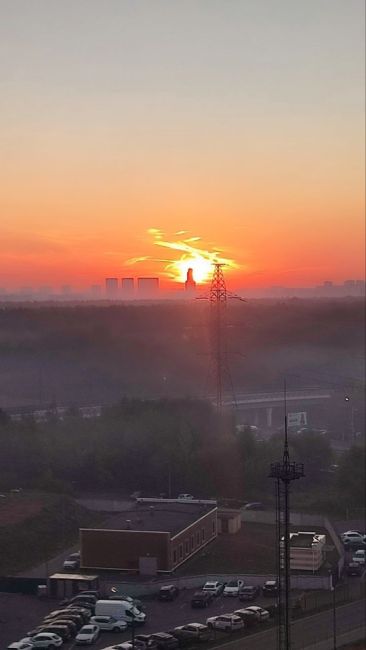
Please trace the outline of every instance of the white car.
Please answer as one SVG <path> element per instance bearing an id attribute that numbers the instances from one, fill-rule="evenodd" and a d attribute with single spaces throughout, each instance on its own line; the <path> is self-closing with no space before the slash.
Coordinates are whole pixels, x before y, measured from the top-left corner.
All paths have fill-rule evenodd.
<path id="1" fill-rule="evenodd" d="M 238 616 L 234 614 L 227 614 L 223 615 L 220 615 L 208 618 L 206 621 L 207 626 L 212 629 L 216 629 L 226 631 L 233 631 L 245 628 L 244 627 L 244 621 Z"/>
<path id="2" fill-rule="evenodd" d="M 223 592 L 224 588 L 224 584 L 217 581 L 207 581 L 203 587 L 203 591 L 210 593 L 215 596 L 219 595 Z"/>
<path id="3" fill-rule="evenodd" d="M 79 631 L 75 638 L 76 645 L 92 644 L 98 639 L 100 630 L 98 625 L 93 624 L 93 625 L 88 624 L 82 627 Z"/>
<path id="4" fill-rule="evenodd" d="M 344 544 L 360 543 L 361 544 L 365 543 L 365 535 L 364 535 L 357 531 L 347 531 L 341 535 L 341 539 Z"/>
<path id="5" fill-rule="evenodd" d="M 244 611 L 248 611 L 251 612 L 256 615 L 257 619 L 257 620 L 261 622 L 269 619 L 270 615 L 268 611 L 263 608 L 262 607 L 253 605 L 253 606 L 246 607 Z"/>
<path id="6" fill-rule="evenodd" d="M 195 497 L 193 495 L 184 493 L 183 494 L 179 494 L 177 498 L 179 499 L 177 500 L 187 501 L 194 500 Z"/>
<path id="7" fill-rule="evenodd" d="M 106 631 L 118 631 L 122 632 L 126 630 L 128 626 L 127 622 L 123 620 L 119 620 L 111 616 L 105 616 L 98 615 L 100 616 L 92 616 L 90 620 L 90 624 L 98 625 L 101 631 L 105 630 Z"/>
<path id="8" fill-rule="evenodd" d="M 242 586 L 244 585 L 244 581 L 240 580 L 233 580 L 228 582 L 224 588 L 223 593 L 224 596 L 231 596 L 235 597 L 239 595 L 239 591 Z"/>
<path id="9" fill-rule="evenodd" d="M 7 647 L 7 650 L 32 650 L 34 646 L 30 639 L 26 638 L 24 638 L 17 642 L 14 642 Z"/>
<path id="10" fill-rule="evenodd" d="M 60 647 L 63 642 L 62 638 L 56 634 L 52 633 L 45 632 L 37 634 L 29 639 L 28 639 L 32 644 L 33 648 L 48 648 L 52 650 L 56 647 Z"/>
<path id="11" fill-rule="evenodd" d="M 351 561 L 357 563 L 361 565 L 365 565 L 365 550 L 357 550 L 354 554 Z"/>

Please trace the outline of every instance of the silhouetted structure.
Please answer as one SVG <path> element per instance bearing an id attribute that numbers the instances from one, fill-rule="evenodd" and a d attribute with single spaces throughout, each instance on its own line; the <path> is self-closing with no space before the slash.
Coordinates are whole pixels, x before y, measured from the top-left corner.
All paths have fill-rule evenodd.
<path id="1" fill-rule="evenodd" d="M 278 589 L 278 650 L 290 650 L 291 646 L 290 629 L 290 552 L 290 505 L 289 501 L 290 485 L 291 481 L 298 479 L 304 476 L 304 467 L 302 463 L 290 462 L 288 442 L 288 437 L 286 399 L 285 393 L 285 435 L 283 457 L 281 461 L 271 464 L 270 471 L 270 477 L 276 479 L 276 522 Z"/>
<path id="2" fill-rule="evenodd" d="M 128 297 L 133 295 L 134 291 L 134 278 L 132 277 L 125 277 L 121 279 L 122 298 L 123 297 Z"/>
<path id="3" fill-rule="evenodd" d="M 105 284 L 106 292 L 107 296 L 113 298 L 117 296 L 118 292 L 118 279 L 116 278 L 106 278 L 105 280 Z"/>
<path id="4" fill-rule="evenodd" d="M 196 283 L 193 276 L 193 270 L 194 269 L 190 268 L 187 271 L 187 277 L 185 283 L 185 291 L 188 292 L 194 292 L 196 289 Z"/>

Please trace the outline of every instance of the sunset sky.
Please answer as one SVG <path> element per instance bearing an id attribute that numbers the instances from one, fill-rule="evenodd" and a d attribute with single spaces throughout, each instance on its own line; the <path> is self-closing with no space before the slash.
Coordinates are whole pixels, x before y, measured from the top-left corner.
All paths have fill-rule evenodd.
<path id="1" fill-rule="evenodd" d="M 309 286 L 331 278 L 336 282 L 364 276 L 364 0 L 0 0 L 0 165 L 1 179 L 0 286 L 72 284 L 79 287 L 102 282 L 105 276 L 159 275 L 168 287 L 176 272 L 171 265 L 184 252 L 158 242 L 183 242 L 232 261 L 226 268 L 232 287 Z"/>

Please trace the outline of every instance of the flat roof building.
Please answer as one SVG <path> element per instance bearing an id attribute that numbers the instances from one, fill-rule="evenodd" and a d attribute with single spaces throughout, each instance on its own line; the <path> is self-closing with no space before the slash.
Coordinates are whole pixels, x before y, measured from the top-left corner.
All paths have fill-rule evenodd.
<path id="1" fill-rule="evenodd" d="M 116 297 L 118 294 L 118 279 L 116 278 L 106 278 L 105 281 L 105 285 L 106 293 L 108 297 Z"/>
<path id="2" fill-rule="evenodd" d="M 138 504 L 132 509 L 114 516 L 104 524 L 103 529 L 80 529 L 81 568 L 120 570 L 137 573 L 154 575 L 159 572 L 171 572 L 210 542 L 217 537 L 217 507 L 208 504 L 167 502 L 161 503 L 157 501 L 153 504 Z"/>
<path id="3" fill-rule="evenodd" d="M 139 277 L 137 280 L 137 285 L 139 297 L 143 298 L 147 298 L 154 297 L 158 294 L 159 290 L 159 277 Z"/>

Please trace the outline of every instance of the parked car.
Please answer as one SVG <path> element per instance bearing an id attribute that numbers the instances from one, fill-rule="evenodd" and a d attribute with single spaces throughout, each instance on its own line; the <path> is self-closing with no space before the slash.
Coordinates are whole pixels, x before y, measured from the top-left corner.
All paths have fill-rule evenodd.
<path id="1" fill-rule="evenodd" d="M 142 601 L 134 597 L 129 596 L 124 594 L 119 594 L 115 592 L 108 596 L 109 601 L 110 600 L 121 600 L 126 601 L 137 608 L 138 610 L 142 611 L 145 609 L 144 605 Z"/>
<path id="2" fill-rule="evenodd" d="M 341 535 L 341 539 L 345 548 L 366 548 L 366 536 L 361 533 L 357 531 L 347 531 Z"/>
<path id="3" fill-rule="evenodd" d="M 161 587 L 158 596 L 159 600 L 164 601 L 171 601 L 175 599 L 179 594 L 179 589 L 174 585 L 166 585 Z"/>
<path id="4" fill-rule="evenodd" d="M 89 608 L 83 607 L 79 604 L 80 605 L 74 604 L 73 604 L 66 606 L 65 611 L 68 611 L 73 614 L 77 614 L 81 616 L 83 620 L 84 623 L 87 623 L 89 621 L 92 614 Z"/>
<path id="5" fill-rule="evenodd" d="M 239 594 L 240 589 L 244 586 L 244 581 L 242 580 L 236 579 L 238 580 L 232 580 L 227 583 L 224 588 L 223 593 L 224 596 L 228 596 L 237 597 Z"/>
<path id="6" fill-rule="evenodd" d="M 179 647 L 179 643 L 177 639 L 172 635 L 164 632 L 156 633 L 151 635 L 151 638 L 156 641 L 157 646 L 158 650 L 164 650 L 168 649 L 170 650 L 174 650 Z"/>
<path id="7" fill-rule="evenodd" d="M 94 643 L 98 639 L 100 630 L 98 626 L 94 624 L 89 624 L 82 627 L 79 631 L 75 639 L 75 643 L 78 645 L 90 644 Z"/>
<path id="8" fill-rule="evenodd" d="M 79 594 L 76 595 L 90 596 L 94 596 L 97 600 L 102 598 L 100 591 L 96 590 L 83 590 L 77 593 Z"/>
<path id="9" fill-rule="evenodd" d="M 122 650 L 157 650 L 157 644 L 155 640 L 151 638 L 151 635 L 136 635 L 133 644 L 131 639 L 118 645 L 118 648 L 122 648 Z"/>
<path id="10" fill-rule="evenodd" d="M 45 617 L 43 622 L 49 624 L 60 620 L 72 622 L 74 625 L 77 632 L 83 625 L 84 621 L 83 617 L 79 614 L 74 613 L 70 613 L 70 610 L 63 610 L 55 617 L 48 617 L 50 616 Z"/>
<path id="11" fill-rule="evenodd" d="M 276 580 L 267 580 L 262 587 L 262 594 L 265 596 L 274 596 L 278 595 L 278 584 Z"/>
<path id="12" fill-rule="evenodd" d="M 209 605 L 212 601 L 214 597 L 214 596 L 211 592 L 206 590 L 206 591 L 201 590 L 195 592 L 191 600 L 191 606 L 194 608 L 201 608 L 208 607 Z"/>
<path id="13" fill-rule="evenodd" d="M 194 500 L 195 498 L 193 495 L 185 493 L 181 493 L 183 494 L 179 494 L 177 498 L 179 499 L 177 500 L 187 501 Z"/>
<path id="14" fill-rule="evenodd" d="M 242 609 L 235 610 L 234 614 L 238 616 L 243 620 L 245 628 L 255 626 L 259 623 L 257 615 L 253 612 L 244 608 Z"/>
<path id="15" fill-rule="evenodd" d="M 357 550 L 352 557 L 352 562 L 360 564 L 361 566 L 365 565 L 365 550 Z"/>
<path id="16" fill-rule="evenodd" d="M 34 648 L 45 648 L 51 650 L 62 645 L 63 641 L 61 637 L 54 633 L 40 633 L 33 636 L 30 640 Z"/>
<path id="17" fill-rule="evenodd" d="M 69 605 L 78 605 L 87 606 L 88 609 L 90 609 L 90 606 L 95 607 L 95 605 L 98 599 L 93 595 L 88 595 L 78 594 L 70 599 L 66 599 L 62 601 L 61 601 L 60 605 L 62 606 Z"/>
<path id="18" fill-rule="evenodd" d="M 58 625 L 60 625 L 68 627 L 71 636 L 75 636 L 78 631 L 82 626 L 78 624 L 74 621 L 68 618 L 63 618 L 58 618 L 52 620 L 54 621 L 47 621 L 47 624 L 51 626 Z"/>
<path id="19" fill-rule="evenodd" d="M 208 641 L 211 635 L 208 626 L 200 623 L 191 623 L 181 626 L 175 627 L 170 633 L 178 639 L 181 643 L 185 641 L 187 642 L 192 640 L 195 641 Z"/>
<path id="20" fill-rule="evenodd" d="M 245 510 L 264 510 L 264 504 L 261 502 L 249 502 L 251 503 L 247 503 L 243 508 Z"/>
<path id="21" fill-rule="evenodd" d="M 71 637 L 68 626 L 57 625 L 56 621 L 53 623 L 44 623 L 29 631 L 28 632 L 28 637 L 33 638 L 38 635 L 42 633 L 50 633 L 55 634 L 61 637 L 62 641 L 68 641 Z"/>
<path id="22" fill-rule="evenodd" d="M 135 635 L 135 642 L 139 643 L 140 645 L 141 650 L 156 650 L 157 648 L 157 644 L 156 640 L 152 638 L 151 634 L 145 635 L 147 634 L 139 634 Z"/>
<path id="23" fill-rule="evenodd" d="M 214 629 L 226 631 L 233 631 L 243 629 L 244 625 L 242 618 L 234 614 L 225 614 L 211 617 L 206 620 L 206 624 L 209 628 Z"/>
<path id="24" fill-rule="evenodd" d="M 357 562 L 350 562 L 347 567 L 346 571 L 348 576 L 360 576 L 362 573 L 362 569 L 363 571 L 361 564 Z"/>
<path id="25" fill-rule="evenodd" d="M 32 642 L 30 640 L 24 639 L 19 640 L 21 641 L 11 643 L 8 647 L 7 645 L 7 650 L 32 650 L 33 646 Z"/>
<path id="26" fill-rule="evenodd" d="M 269 619 L 270 617 L 269 612 L 265 609 L 259 606 L 253 605 L 246 608 L 245 608 L 247 611 L 252 612 L 255 614 L 259 622 L 262 622 Z"/>
<path id="27" fill-rule="evenodd" d="M 255 586 L 249 585 L 247 586 L 243 586 L 239 591 L 239 600 L 242 601 L 253 601 L 259 595 L 260 591 L 260 590 L 259 586 Z"/>
<path id="28" fill-rule="evenodd" d="M 63 563 L 63 569 L 66 570 L 72 570 L 79 569 L 80 567 L 80 552 L 76 552 L 71 554 L 67 557 Z"/>
<path id="29" fill-rule="evenodd" d="M 90 620 L 90 624 L 94 624 L 98 626 L 101 631 L 113 631 L 118 632 L 116 631 L 122 632 L 126 630 L 128 626 L 127 622 L 123 620 L 119 620 L 111 616 L 93 616 Z"/>
<path id="30" fill-rule="evenodd" d="M 214 596 L 218 596 L 221 595 L 225 587 L 225 584 L 217 581 L 209 581 L 205 583 L 202 590 L 210 593 Z"/>

